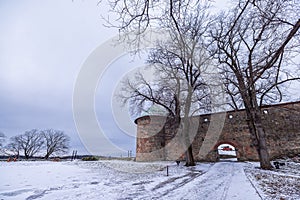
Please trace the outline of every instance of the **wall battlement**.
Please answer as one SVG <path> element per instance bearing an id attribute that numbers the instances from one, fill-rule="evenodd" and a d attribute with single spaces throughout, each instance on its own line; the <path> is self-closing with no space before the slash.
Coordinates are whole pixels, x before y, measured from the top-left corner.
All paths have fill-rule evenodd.
<path id="1" fill-rule="evenodd" d="M 258 155 L 256 150 L 252 143 L 246 119 L 246 114 L 243 109 L 238 111 L 230 111 L 222 113 L 207 114 L 191 117 L 192 125 L 190 131 L 190 139 L 193 149 L 194 157 L 196 161 L 218 161 L 217 147 L 222 144 L 230 144 L 237 149 L 237 157 L 239 161 L 252 160 L 258 160 Z M 186 147 L 183 143 L 182 137 L 180 134 L 180 128 L 175 128 L 166 122 L 166 117 L 160 116 L 144 116 L 135 120 L 137 127 L 136 161 L 178 160 L 183 158 Z M 284 156 L 292 156 L 300 154 L 300 102 L 293 102 L 262 107 L 261 110 L 263 118 L 263 127 L 267 136 L 268 148 L 271 159 Z"/>

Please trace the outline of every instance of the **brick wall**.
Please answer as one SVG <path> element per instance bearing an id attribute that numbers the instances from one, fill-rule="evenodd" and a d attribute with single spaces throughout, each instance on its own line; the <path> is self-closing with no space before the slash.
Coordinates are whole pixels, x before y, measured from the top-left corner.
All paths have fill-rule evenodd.
<path id="1" fill-rule="evenodd" d="M 219 145 L 224 144 L 230 144 L 237 149 L 237 157 L 239 161 L 250 160 L 258 160 L 257 150 L 251 145 L 251 138 L 247 124 L 245 110 L 239 111 L 231 111 L 224 113 L 220 113 L 197 116 L 191 118 L 190 140 L 192 144 L 194 157 L 198 161 L 215 161 L 219 158 L 216 150 Z M 161 116 L 144 116 L 136 120 L 137 128 L 137 137 L 136 160 L 139 161 L 174 160 L 183 159 L 184 153 L 187 146 L 183 144 L 182 136 L 179 128 L 177 132 L 168 125 L 165 126 L 166 118 Z M 292 156 L 300 153 L 300 101 L 293 103 L 289 103 L 263 107 L 262 109 L 264 130 L 266 131 L 269 151 L 271 158 L 286 156 Z"/>

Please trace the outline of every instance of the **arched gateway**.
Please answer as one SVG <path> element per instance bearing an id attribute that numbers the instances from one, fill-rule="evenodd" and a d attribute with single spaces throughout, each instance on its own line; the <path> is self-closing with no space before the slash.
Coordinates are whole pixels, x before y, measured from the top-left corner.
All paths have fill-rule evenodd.
<path id="1" fill-rule="evenodd" d="M 238 153 L 238 148 L 237 150 L 236 145 L 231 142 L 219 142 L 216 146 L 215 144 L 215 149 L 217 149 L 218 156 L 218 160 L 222 161 L 222 160 L 226 161 L 229 160 L 233 161 L 237 161 L 238 159 L 239 154 Z"/>
<path id="2" fill-rule="evenodd" d="M 251 139 L 244 110 L 238 111 L 230 111 L 226 113 L 219 113 L 203 115 L 193 117 L 193 121 L 196 121 L 196 125 L 194 125 L 195 133 L 190 139 L 193 149 L 194 157 L 196 161 L 215 161 L 219 160 L 218 149 L 219 144 L 229 144 L 236 148 L 236 156 L 238 161 L 253 160 L 258 160 L 258 155 L 256 150 L 251 143 Z M 288 103 L 262 107 L 263 119 L 263 125 L 267 138 L 269 153 L 272 159 L 283 156 L 291 156 L 300 154 L 300 102 Z M 135 120 L 137 128 L 136 161 L 143 161 L 172 160 L 183 159 L 185 150 L 182 140 L 170 125 L 167 125 L 165 117 L 161 116 L 144 116 Z M 214 135 L 208 135 L 209 126 L 213 124 L 214 115 L 225 115 L 225 120 L 220 134 L 216 134 L 215 138 L 211 139 Z"/>

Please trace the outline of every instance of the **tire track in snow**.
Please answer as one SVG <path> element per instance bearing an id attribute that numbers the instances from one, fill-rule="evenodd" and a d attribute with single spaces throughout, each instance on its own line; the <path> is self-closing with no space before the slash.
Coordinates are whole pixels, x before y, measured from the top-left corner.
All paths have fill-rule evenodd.
<path id="1" fill-rule="evenodd" d="M 200 178 L 199 182 L 195 183 L 196 187 L 193 188 L 194 191 L 200 195 L 201 195 L 201 199 L 214 199 L 219 200 L 217 199 L 223 200 L 227 198 L 228 189 L 230 185 L 230 182 L 233 176 L 233 163 L 221 162 L 220 163 L 216 163 L 208 172 L 201 177 Z"/>
<path id="2" fill-rule="evenodd" d="M 195 170 L 192 168 L 191 168 L 189 173 L 185 174 L 185 175 L 169 178 L 169 179 L 165 181 L 160 183 L 153 188 L 152 189 L 151 191 L 156 195 L 152 195 L 151 199 L 160 199 L 179 189 L 183 187 L 193 181 L 197 178 L 201 176 L 207 172 L 208 171 L 202 172 L 204 171 Z M 208 168 L 210 169 L 213 165 L 212 165 Z"/>
<path id="3" fill-rule="evenodd" d="M 239 199 L 248 200 L 259 200 L 260 198 L 257 194 L 255 190 L 249 182 L 245 176 L 243 169 L 244 163 L 219 162 L 215 164 L 204 174 L 186 184 L 179 189 L 178 190 L 174 190 L 165 196 L 163 197 L 166 199 L 186 199 L 190 200 L 194 199 L 211 200 L 211 199 L 218 200 L 224 200 L 228 199 L 241 200 Z"/>
<path id="4" fill-rule="evenodd" d="M 203 174 L 204 173 L 199 173 L 191 172 L 187 174 L 179 177 L 174 177 L 167 180 L 159 184 L 152 189 L 152 191 L 159 191 L 160 195 L 160 197 L 165 196 L 170 192 L 171 192 L 183 186 L 192 181 Z M 176 182 L 174 185 L 174 181 Z"/>
<path id="5" fill-rule="evenodd" d="M 221 199 L 224 200 L 226 200 L 228 192 L 228 191 L 230 184 L 229 183 L 231 182 L 234 174 L 233 164 L 232 166 L 232 169 L 230 171 L 230 176 L 228 176 L 227 182 L 228 184 L 225 184 L 225 185 Z"/>
<path id="6" fill-rule="evenodd" d="M 152 191 L 153 191 L 164 188 L 166 186 L 168 186 L 168 184 L 172 184 L 174 181 L 181 180 L 183 180 L 179 182 L 181 183 L 179 183 L 175 185 L 174 185 L 173 189 L 176 189 L 182 186 L 191 181 L 197 177 L 203 174 L 204 173 L 199 173 L 191 172 L 182 176 L 169 178 L 169 179 L 165 181 L 160 183 L 153 188 Z"/>

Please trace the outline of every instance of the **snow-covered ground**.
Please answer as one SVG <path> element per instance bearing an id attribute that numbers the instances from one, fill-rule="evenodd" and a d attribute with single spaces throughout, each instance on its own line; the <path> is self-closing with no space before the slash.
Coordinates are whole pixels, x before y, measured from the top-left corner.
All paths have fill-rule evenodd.
<path id="1" fill-rule="evenodd" d="M 276 199 L 281 200 L 300 200 L 300 163 L 293 162 L 289 159 L 287 160 L 277 160 L 280 162 L 285 164 L 278 169 L 273 169 L 272 171 L 266 170 L 260 170 L 258 167 L 258 163 L 252 163 L 252 165 L 248 165 L 245 167 L 245 171 L 248 177 L 255 185 L 262 197 L 266 200 L 272 200 Z"/>
<path id="2" fill-rule="evenodd" d="M 221 162 L 217 163 L 200 163 L 195 167 L 185 168 L 181 163 L 178 167 L 175 162 L 166 162 L 140 163 L 129 161 L 107 160 L 105 161 L 72 161 L 57 162 L 45 161 L 11 162 L 0 162 L 0 199 L 6 200 L 15 199 L 25 199 L 29 200 L 36 199 L 61 199 L 65 200 L 70 199 L 86 199 L 93 200 L 104 199 L 108 200 L 113 199 L 190 199 L 213 200 L 221 199 L 252 200 L 268 198 L 273 199 L 268 192 L 270 189 L 263 190 L 261 183 L 257 178 L 257 174 L 261 175 L 263 179 L 265 175 L 255 168 L 256 163 Z M 288 177 L 299 182 L 299 178 L 290 171 Z M 289 196 L 281 196 L 285 199 L 292 199 L 298 195 L 294 193 Z M 274 174 L 288 174 L 283 171 L 279 172 L 275 171 Z M 271 181 L 274 177 L 265 176 Z M 167 167 L 168 165 L 169 176 L 167 176 Z"/>

